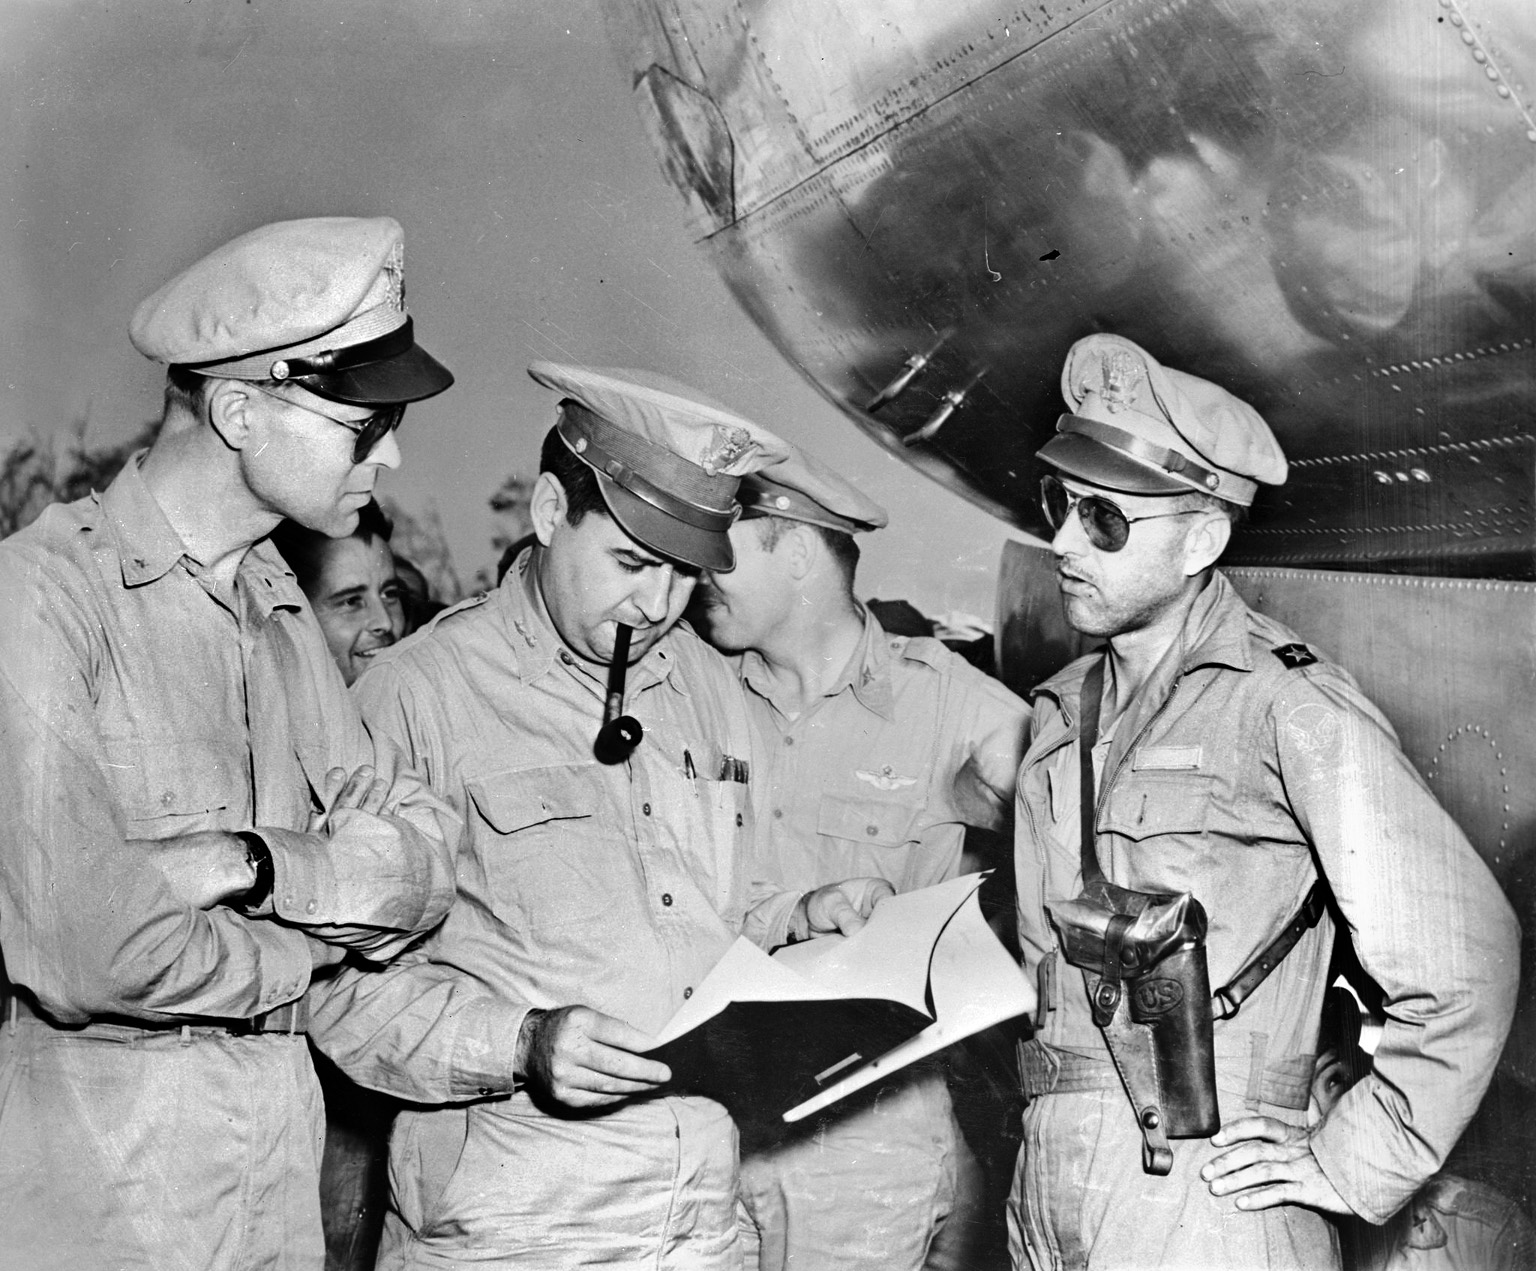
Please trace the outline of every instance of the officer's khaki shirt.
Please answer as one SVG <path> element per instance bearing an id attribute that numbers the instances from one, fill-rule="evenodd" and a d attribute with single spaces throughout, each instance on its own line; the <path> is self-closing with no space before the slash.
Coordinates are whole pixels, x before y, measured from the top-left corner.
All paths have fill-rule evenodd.
<path id="1" fill-rule="evenodd" d="M 453 899 L 449 841 L 458 829 L 390 745 L 369 740 L 295 580 L 266 541 L 250 548 L 221 601 L 151 495 L 134 458 L 104 494 L 48 509 L 37 522 L 0 545 L 0 807 L 0 943 L 8 976 L 62 1024 L 106 1014 L 169 1021 L 192 1016 L 247 1017 L 297 998 L 310 982 L 309 932 L 383 958 L 438 922 Z M 274 861 L 273 920 L 245 917 L 225 907 L 197 911 L 176 898 L 156 866 L 152 841 L 195 831 L 252 829 L 269 844 Z M 365 764 L 390 784 L 385 815 L 347 812 L 334 817 L 329 835 L 307 833 L 312 809 L 338 792 L 326 773 Z"/>
<path id="2" fill-rule="evenodd" d="M 1010 815 L 1017 771 L 1028 727 L 1029 706 L 1000 683 L 974 668 L 935 639 L 887 635 L 867 611 L 861 641 L 837 685 L 796 717 L 777 697 L 761 655 L 748 650 L 738 661 L 754 727 L 767 767 L 758 783 L 761 820 L 757 876 L 799 893 L 848 878 L 880 876 L 904 892 L 938 883 L 957 874 L 966 826 L 1000 830 Z"/>
<path id="3" fill-rule="evenodd" d="M 743 925 L 746 890 L 739 848 L 750 831 L 751 742 L 741 690 L 725 661 L 684 626 L 669 632 L 629 670 L 624 709 L 642 722 L 645 736 L 626 764 L 600 765 L 592 750 L 603 712 L 606 667 L 588 667 L 564 648 L 538 595 L 531 553 L 523 554 L 496 592 L 439 616 L 427 631 L 384 653 L 354 686 L 371 730 L 401 743 L 467 825 L 458 865 L 459 901 L 440 930 L 414 952 L 382 972 L 343 971 L 311 1030 L 325 1050 L 363 1083 L 428 1104 L 511 1092 L 515 1042 L 528 1009 L 584 1004 L 652 1033 L 659 1030 L 731 944 Z"/>
<path id="4" fill-rule="evenodd" d="M 1208 958 L 1212 989 L 1227 983 L 1291 921 L 1320 871 L 1332 890 L 1361 964 L 1385 992 L 1386 1025 L 1372 1075 L 1346 1093 L 1313 1138 L 1313 1151 L 1333 1185 L 1357 1213 L 1379 1223 L 1437 1169 L 1480 1102 L 1510 1025 L 1518 977 L 1518 928 L 1510 908 L 1486 867 L 1401 751 L 1392 728 L 1344 670 L 1324 660 L 1286 628 L 1250 610 L 1219 573 L 1192 606 L 1181 637 L 1117 722 L 1098 780 L 1097 844 L 1101 866 L 1111 883 L 1150 892 L 1192 891 L 1209 915 Z M 1034 974 L 1059 945 L 1045 906 L 1081 894 L 1077 738 L 1080 691 L 1096 653 L 1074 663 L 1034 692 L 1035 732 L 1020 773 L 1016 838 L 1019 928 L 1026 969 Z M 1304 1105 L 1334 935 L 1326 917 L 1214 1035 L 1223 1120 L 1267 1102 L 1253 1068 L 1299 1081 Z M 1083 1055 L 1104 1055 L 1102 1036 L 1092 1023 L 1081 972 L 1055 955 L 1053 985 L 1042 995 L 1040 1040 Z"/>

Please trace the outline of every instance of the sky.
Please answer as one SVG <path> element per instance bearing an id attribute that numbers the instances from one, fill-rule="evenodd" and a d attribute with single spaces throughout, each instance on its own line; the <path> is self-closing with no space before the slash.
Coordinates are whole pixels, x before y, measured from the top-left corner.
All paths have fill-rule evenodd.
<path id="1" fill-rule="evenodd" d="M 312 215 L 393 215 L 405 225 L 407 297 L 420 342 L 454 370 L 458 383 L 442 397 L 412 407 L 400 434 L 406 462 L 380 489 L 412 513 L 439 515 L 462 577 L 491 562 L 494 518 L 486 502 L 506 474 L 536 471 L 538 442 L 555 417 L 552 396 L 525 376 L 537 358 L 658 369 L 695 386 L 818 454 L 891 511 L 892 527 L 865 539 L 860 594 L 911 600 L 929 614 L 959 611 L 992 618 L 997 564 L 1010 529 L 877 448 L 809 385 L 746 319 L 685 229 L 684 209 L 649 148 L 594 0 L 6 0 L 0 7 L 0 139 L 6 175 L 0 203 L 0 437 L 87 421 L 89 441 L 120 442 L 158 412 L 162 373 L 127 343 L 126 322 L 142 297 L 221 242 L 266 221 Z"/>

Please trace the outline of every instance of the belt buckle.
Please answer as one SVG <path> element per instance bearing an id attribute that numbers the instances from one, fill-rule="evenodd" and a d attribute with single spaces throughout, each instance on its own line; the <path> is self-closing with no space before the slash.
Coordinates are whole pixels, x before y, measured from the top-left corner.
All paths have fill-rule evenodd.
<path id="1" fill-rule="evenodd" d="M 250 1033 L 274 1033 L 294 1035 L 305 1031 L 307 1023 L 303 1018 L 304 999 L 300 998 L 281 1005 L 266 1012 L 259 1013 L 242 1022 L 245 1026 L 236 1035 L 246 1035 Z"/>

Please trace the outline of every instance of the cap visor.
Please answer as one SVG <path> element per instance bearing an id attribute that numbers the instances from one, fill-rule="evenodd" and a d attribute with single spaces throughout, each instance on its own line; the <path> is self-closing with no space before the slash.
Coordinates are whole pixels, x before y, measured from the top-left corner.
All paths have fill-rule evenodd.
<path id="1" fill-rule="evenodd" d="M 1076 433 L 1058 433 L 1037 452 L 1037 458 L 1071 476 L 1107 489 L 1125 493 L 1154 496 L 1186 493 L 1199 488 L 1143 463 L 1092 438 Z"/>
<path id="2" fill-rule="evenodd" d="M 455 378 L 444 366 L 418 345 L 412 344 L 410 348 L 390 358 L 325 374 L 301 377 L 298 382 L 311 391 L 333 400 L 361 405 L 410 403 L 433 396 L 448 388 Z"/>
<path id="3" fill-rule="evenodd" d="M 614 519 L 632 538 L 659 555 L 711 572 L 728 572 L 734 568 L 734 555 L 728 534 L 704 530 L 684 523 L 638 498 L 601 473 L 596 473 L 602 494 Z"/>

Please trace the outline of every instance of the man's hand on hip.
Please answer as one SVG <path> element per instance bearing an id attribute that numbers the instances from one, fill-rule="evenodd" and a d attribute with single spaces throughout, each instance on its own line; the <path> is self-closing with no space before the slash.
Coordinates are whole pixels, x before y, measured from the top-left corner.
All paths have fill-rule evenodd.
<path id="1" fill-rule="evenodd" d="M 1200 1173 L 1214 1196 L 1236 1195 L 1236 1207 L 1245 1210 L 1260 1210 L 1287 1204 L 1299 1205 L 1329 1213 L 1349 1214 L 1353 1212 L 1324 1174 L 1311 1149 L 1310 1130 L 1263 1116 L 1250 1116 L 1225 1124 L 1210 1141 L 1218 1148 L 1228 1148 L 1203 1167 Z"/>
<path id="2" fill-rule="evenodd" d="M 636 1094 L 648 1093 L 669 1080 L 672 1074 L 665 1064 L 643 1058 L 637 1053 L 651 1047 L 651 1038 L 622 1021 L 580 1005 L 550 1010 L 532 1010 L 525 1019 L 518 1040 L 514 1069 L 521 1077 L 562 1104 L 575 1108 L 603 1106 Z"/>

